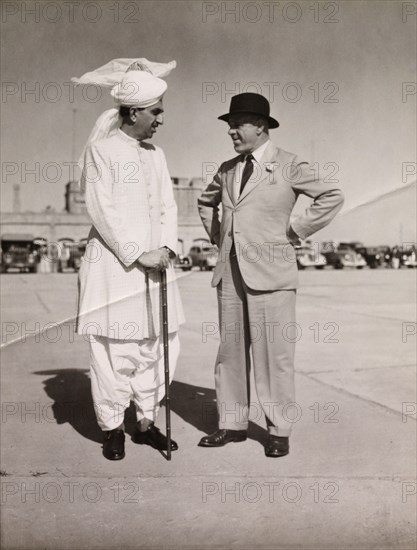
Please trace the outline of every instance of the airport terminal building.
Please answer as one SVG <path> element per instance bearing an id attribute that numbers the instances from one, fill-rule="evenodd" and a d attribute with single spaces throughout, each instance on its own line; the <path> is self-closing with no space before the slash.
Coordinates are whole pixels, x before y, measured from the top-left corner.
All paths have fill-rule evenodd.
<path id="1" fill-rule="evenodd" d="M 35 238 L 45 239 L 49 242 L 55 242 L 64 238 L 68 238 L 78 241 L 87 237 L 91 226 L 91 221 L 87 212 L 84 198 L 76 181 L 71 181 L 65 185 L 65 209 L 61 212 L 57 212 L 52 209 L 47 209 L 42 212 L 20 212 L 19 203 L 19 189 L 16 185 L 13 211 L 2 213 L 0 226 L 1 234 L 31 234 Z M 202 191 L 204 184 L 201 178 L 176 178 L 172 178 L 175 199 L 178 206 L 179 238 L 179 252 L 186 253 L 195 239 L 207 237 L 199 217 L 197 207 L 197 200 Z"/>

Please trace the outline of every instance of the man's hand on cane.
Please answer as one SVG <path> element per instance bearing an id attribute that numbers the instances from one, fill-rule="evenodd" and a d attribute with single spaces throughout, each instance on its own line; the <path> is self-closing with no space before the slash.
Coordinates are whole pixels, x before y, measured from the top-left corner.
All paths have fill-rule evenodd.
<path id="1" fill-rule="evenodd" d="M 170 254 L 168 248 L 159 248 L 161 249 L 152 250 L 148 252 L 144 253 L 139 257 L 137 261 L 139 265 L 149 270 L 154 271 L 161 271 L 165 269 L 169 266 L 170 258 Z"/>

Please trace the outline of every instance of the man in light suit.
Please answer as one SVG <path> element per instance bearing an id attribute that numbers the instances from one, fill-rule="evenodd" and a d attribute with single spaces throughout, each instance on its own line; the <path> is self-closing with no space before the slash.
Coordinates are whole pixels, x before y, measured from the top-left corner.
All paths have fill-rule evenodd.
<path id="1" fill-rule="evenodd" d="M 215 380 L 219 430 L 202 438 L 199 445 L 203 447 L 215 447 L 246 440 L 250 405 L 249 375 L 251 353 L 257 394 L 267 421 L 268 435 L 264 453 L 269 457 L 279 457 L 288 454 L 291 425 L 291 404 L 295 402 L 294 383 L 294 350 L 296 337 L 295 308 L 297 282 L 297 269 L 294 246 L 328 224 L 342 207 L 343 196 L 340 190 L 317 179 L 309 164 L 296 156 L 273 145 L 269 137 L 269 130 L 280 125 L 270 114 L 269 102 L 261 94 L 243 93 L 232 97 L 229 113 L 218 117 L 228 123 L 230 136 L 238 156 L 222 164 L 213 180 L 204 191 L 198 201 L 199 213 L 211 241 L 219 246 L 219 256 L 211 285 L 217 288 L 221 340 L 215 366 Z M 290 225 L 290 216 L 299 194 L 303 194 L 313 199 L 309 208 Z M 219 210 L 220 204 L 222 208 L 221 220 Z"/>

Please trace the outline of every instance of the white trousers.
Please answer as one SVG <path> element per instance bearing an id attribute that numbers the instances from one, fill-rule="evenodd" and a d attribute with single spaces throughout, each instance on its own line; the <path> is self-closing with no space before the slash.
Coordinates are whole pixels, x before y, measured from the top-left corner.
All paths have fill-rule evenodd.
<path id="1" fill-rule="evenodd" d="M 98 424 L 102 430 L 111 430 L 117 428 L 123 423 L 125 410 L 129 407 L 131 399 L 135 403 L 138 422 L 144 418 L 155 421 L 161 401 L 165 395 L 164 376 L 164 351 L 162 338 L 139 340 L 117 340 L 99 336 L 90 336 L 90 368 L 92 395 Z M 169 334 L 169 356 L 170 378 L 171 383 L 175 371 L 180 349 L 178 332 Z"/>

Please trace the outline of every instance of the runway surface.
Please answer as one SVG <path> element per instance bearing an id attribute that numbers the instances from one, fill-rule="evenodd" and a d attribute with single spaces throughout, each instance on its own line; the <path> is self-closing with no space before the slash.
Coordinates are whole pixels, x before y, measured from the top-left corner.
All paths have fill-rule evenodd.
<path id="1" fill-rule="evenodd" d="M 2 548 L 13 549 L 153 548 L 226 549 L 409 549 L 416 545 L 416 353 L 415 270 L 301 271 L 297 303 L 296 405 L 288 413 L 294 421 L 289 456 L 275 460 L 264 457 L 265 423 L 253 390 L 248 441 L 216 449 L 197 448 L 198 439 L 216 427 L 213 369 L 218 343 L 216 292 L 210 286 L 211 274 L 197 271 L 181 275 L 179 282 L 187 319 L 181 331 L 181 355 L 172 389 L 173 436 L 180 446 L 170 462 L 152 448 L 135 445 L 129 438 L 134 426 L 134 411 L 129 409 L 126 419 L 126 459 L 116 462 L 106 461 L 101 452 L 101 433 L 95 423 L 88 376 L 89 354 L 86 338 L 73 334 L 77 276 L 71 273 L 42 275 L 10 274 L 2 275 L 2 358 L 1 377 L 2 407 Z M 164 430 L 164 409 L 157 423 Z"/>

